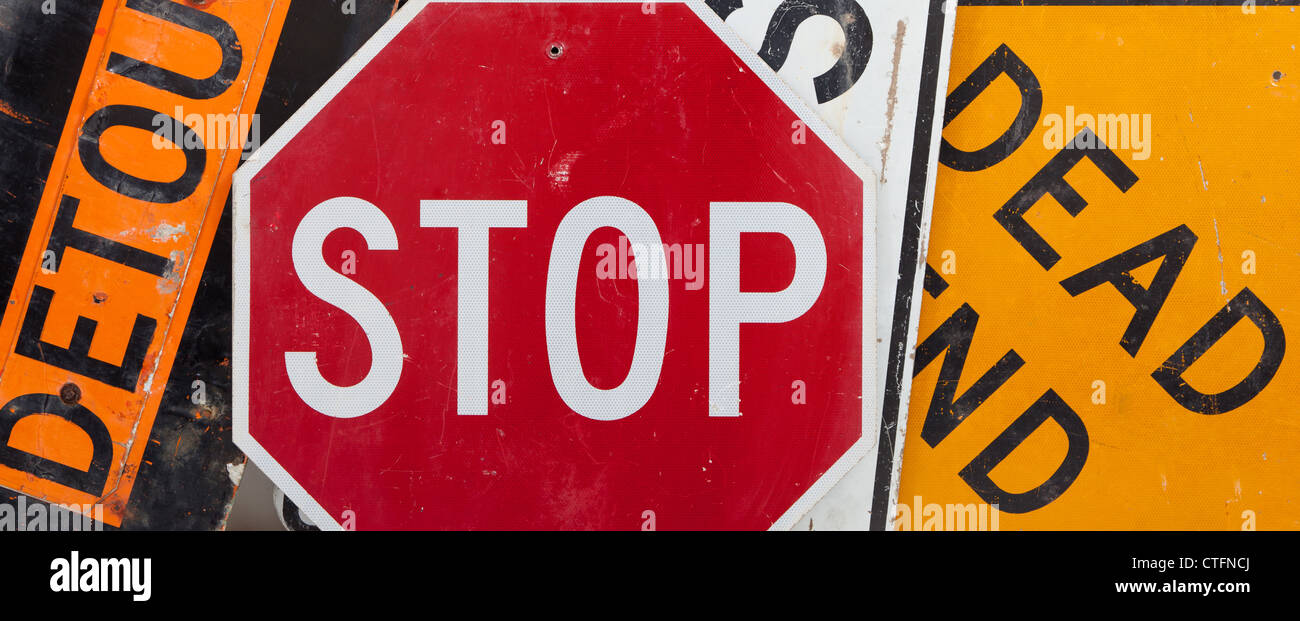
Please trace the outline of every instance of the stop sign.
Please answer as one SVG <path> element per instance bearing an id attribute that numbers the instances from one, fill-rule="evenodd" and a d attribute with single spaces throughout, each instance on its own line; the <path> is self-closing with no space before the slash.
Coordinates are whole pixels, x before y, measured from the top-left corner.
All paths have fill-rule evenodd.
<path id="1" fill-rule="evenodd" d="M 328 527 L 474 529 L 755 529 L 790 526 L 866 451 L 876 431 L 873 234 L 875 181 L 868 170 L 703 3 L 410 2 L 240 170 L 235 181 L 235 440 L 317 523 Z"/>

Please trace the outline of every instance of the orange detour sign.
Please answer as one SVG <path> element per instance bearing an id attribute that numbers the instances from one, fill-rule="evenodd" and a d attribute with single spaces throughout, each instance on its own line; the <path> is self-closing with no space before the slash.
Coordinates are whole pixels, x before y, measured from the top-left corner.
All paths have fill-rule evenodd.
<path id="1" fill-rule="evenodd" d="M 1298 3 L 1081 3 L 969 1 L 958 10 L 940 167 L 895 527 L 901 529 L 1300 529 L 1300 365 L 1287 343 L 1300 333 L 1300 157 L 1300 60 Z"/>
<path id="2" fill-rule="evenodd" d="M 0 486 L 53 503 L 85 508 L 84 512 L 113 526 L 120 525 L 215 232 L 289 2 L 281 0 L 200 3 L 159 0 L 107 0 L 101 10 L 57 151 L 0 325 L 0 346 L 4 354 L 0 389 Z"/>

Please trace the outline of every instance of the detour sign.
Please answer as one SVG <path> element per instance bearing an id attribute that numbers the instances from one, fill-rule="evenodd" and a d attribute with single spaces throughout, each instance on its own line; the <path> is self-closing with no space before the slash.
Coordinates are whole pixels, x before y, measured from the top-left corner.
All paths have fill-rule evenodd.
<path id="1" fill-rule="evenodd" d="M 104 1 L 25 247 L 4 248 L 22 259 L 0 319 L 0 487 L 79 511 L 115 527 L 149 514 L 128 501 L 142 469 L 153 465 L 146 455 L 157 418 L 238 161 L 289 4 L 270 0 L 216 3 L 206 7 L 151 0 Z M 179 437 L 168 461 L 183 453 Z"/>
<path id="2" fill-rule="evenodd" d="M 1014 6 L 985 2 L 959 9 L 903 468 L 895 529 L 978 528 L 969 518 L 999 506 L 991 521 L 1001 529 L 1292 529 L 1300 527 L 1300 418 L 1294 399 L 1300 371 L 1291 348 L 1300 329 L 1300 190 L 1297 186 L 1300 92 L 1299 14 L 1290 6 Z"/>

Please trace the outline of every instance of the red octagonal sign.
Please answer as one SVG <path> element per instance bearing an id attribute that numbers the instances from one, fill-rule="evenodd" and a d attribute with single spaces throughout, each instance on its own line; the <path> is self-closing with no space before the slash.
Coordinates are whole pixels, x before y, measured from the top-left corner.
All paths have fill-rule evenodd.
<path id="1" fill-rule="evenodd" d="M 826 127 L 702 2 L 416 2 L 410 2 L 236 175 L 235 440 L 319 525 L 363 529 L 755 529 L 790 526 L 865 454 L 877 432 L 874 366 L 874 177 Z"/>

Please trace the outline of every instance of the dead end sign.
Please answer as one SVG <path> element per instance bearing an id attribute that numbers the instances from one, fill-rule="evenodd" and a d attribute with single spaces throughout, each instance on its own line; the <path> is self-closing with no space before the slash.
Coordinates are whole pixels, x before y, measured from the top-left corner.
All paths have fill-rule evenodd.
<path id="1" fill-rule="evenodd" d="M 1294 351 L 1300 301 L 1294 279 L 1300 264 L 1295 112 L 1300 101 L 1297 1 L 1274 2 L 1033 2 L 973 0 L 959 7 L 939 174 L 900 499 L 892 526 L 904 529 L 963 528 L 962 510 L 999 508 L 1001 529 L 1106 529 L 1239 530 L 1300 528 L 1300 426 L 1296 425 L 1295 388 L 1300 382 Z"/>
<path id="2" fill-rule="evenodd" d="M 875 175 L 702 3 L 410 2 L 235 176 L 235 440 L 317 523 L 336 528 L 546 529 L 787 529 L 876 442 Z"/>

